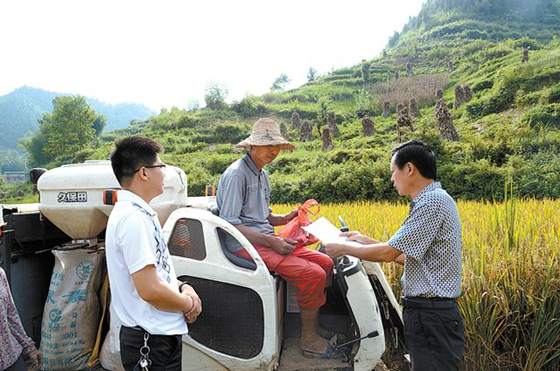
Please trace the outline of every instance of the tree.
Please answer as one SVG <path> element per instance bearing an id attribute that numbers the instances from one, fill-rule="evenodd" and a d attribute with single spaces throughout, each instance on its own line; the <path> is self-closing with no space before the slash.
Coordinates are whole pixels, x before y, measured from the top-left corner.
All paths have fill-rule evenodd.
<path id="1" fill-rule="evenodd" d="M 318 71 L 313 68 L 314 67 L 310 67 L 308 71 L 307 76 L 308 82 L 314 81 L 317 77 L 318 73 L 316 72 Z"/>
<path id="2" fill-rule="evenodd" d="M 96 136 L 96 131 L 95 126 L 99 116 L 89 105 L 83 96 L 58 96 L 53 101 L 53 112 L 44 114 L 42 119 L 39 122 L 39 126 L 44 126 L 46 143 L 42 151 L 47 155 L 53 156 L 56 160 L 65 161 L 72 159 L 73 155 L 87 147 L 91 147 Z M 99 127 L 106 123 L 106 118 L 103 117 L 97 124 Z"/>
<path id="3" fill-rule="evenodd" d="M 213 110 L 222 110 L 227 108 L 226 97 L 227 99 L 228 91 L 226 87 L 216 82 L 211 82 L 206 89 L 204 100 L 205 98 L 206 107 Z"/>
<path id="4" fill-rule="evenodd" d="M 70 162 L 77 153 L 87 148 L 93 147 L 96 143 L 95 139 L 103 130 L 107 122 L 106 117 L 97 113 L 86 101 L 83 96 L 58 96 L 53 101 L 53 113 L 45 113 L 39 121 L 39 131 L 33 136 L 20 141 L 29 154 L 29 166 L 41 166 L 53 161 Z"/>
<path id="5" fill-rule="evenodd" d="M 271 91 L 282 91 L 284 90 L 286 85 L 290 83 L 290 78 L 285 74 L 281 74 L 274 82 L 271 88 Z"/>

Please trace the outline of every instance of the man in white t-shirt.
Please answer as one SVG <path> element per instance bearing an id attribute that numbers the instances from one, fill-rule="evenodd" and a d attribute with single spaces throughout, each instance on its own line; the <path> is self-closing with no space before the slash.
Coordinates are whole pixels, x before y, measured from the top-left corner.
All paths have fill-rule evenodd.
<path id="1" fill-rule="evenodd" d="M 120 335 L 121 359 L 125 370 L 131 370 L 142 360 L 141 348 L 146 344 L 150 349 L 146 362 L 150 364 L 149 370 L 181 370 L 182 335 L 188 331 L 186 322 L 193 323 L 202 311 L 201 300 L 190 285 L 178 281 L 162 232 L 156 213 L 149 205 L 151 200 L 162 193 L 165 173 L 165 165 L 158 156 L 164 150 L 160 144 L 146 137 L 132 136 L 118 141 L 111 157 L 112 168 L 122 188 L 118 193 L 117 201 L 109 218 L 106 234 L 106 251 L 112 299 L 115 311 L 122 323 Z M 142 352 L 146 354 L 146 347 Z"/>

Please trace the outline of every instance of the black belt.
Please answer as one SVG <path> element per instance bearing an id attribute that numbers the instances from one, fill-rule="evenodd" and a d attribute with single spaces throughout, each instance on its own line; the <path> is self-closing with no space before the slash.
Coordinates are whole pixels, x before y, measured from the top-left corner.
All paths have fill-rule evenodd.
<path id="1" fill-rule="evenodd" d="M 122 325 L 123 327 L 134 330 L 141 331 L 145 331 L 142 327 L 138 326 L 131 327 Z"/>
<path id="2" fill-rule="evenodd" d="M 456 300 L 453 298 L 445 298 L 435 297 L 431 298 L 419 297 L 403 297 L 403 305 L 405 309 L 412 309 L 410 308 L 419 309 L 449 309 L 454 308 L 456 304 Z"/>

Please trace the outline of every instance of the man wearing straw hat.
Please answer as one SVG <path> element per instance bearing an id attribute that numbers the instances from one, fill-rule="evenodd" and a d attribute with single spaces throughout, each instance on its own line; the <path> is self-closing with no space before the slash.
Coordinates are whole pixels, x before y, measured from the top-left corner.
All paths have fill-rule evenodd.
<path id="1" fill-rule="evenodd" d="M 335 335 L 318 326 L 318 310 L 326 302 L 325 293 L 325 286 L 332 272 L 332 260 L 323 253 L 304 248 L 296 248 L 296 241 L 280 237 L 274 235 L 274 227 L 286 224 L 296 216 L 298 209 L 284 215 L 273 215 L 269 206 L 271 194 L 268 173 L 262 167 L 273 162 L 281 150 L 293 150 L 294 146 L 282 137 L 278 124 L 270 118 L 261 118 L 254 124 L 251 135 L 235 147 L 248 151 L 246 155 L 229 166 L 219 180 L 217 191 L 217 206 L 221 217 L 235 226 L 253 245 L 269 269 L 277 273 L 290 283 L 296 287 L 298 304 L 300 308 L 302 326 L 301 347 L 305 356 L 315 358 L 326 359 L 340 357 L 341 353 L 325 339 Z M 239 257 L 251 260 L 250 255 L 239 245 L 227 245 L 228 250 Z"/>

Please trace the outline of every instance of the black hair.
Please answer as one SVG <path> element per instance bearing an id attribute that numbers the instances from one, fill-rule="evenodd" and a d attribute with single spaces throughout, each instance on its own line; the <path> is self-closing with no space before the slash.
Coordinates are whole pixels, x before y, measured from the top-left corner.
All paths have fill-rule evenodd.
<path id="1" fill-rule="evenodd" d="M 157 159 L 158 154 L 163 152 L 163 146 L 154 140 L 143 136 L 130 136 L 117 141 L 115 144 L 115 148 L 111 154 L 111 164 L 115 175 L 120 185 L 124 182 L 127 183 L 137 170 L 143 166 L 149 166 L 154 164 Z"/>
<path id="2" fill-rule="evenodd" d="M 404 167 L 406 163 L 412 163 L 419 171 L 424 178 L 436 180 L 437 174 L 437 169 L 435 156 L 432 150 L 424 143 L 418 140 L 411 140 L 392 149 L 392 153 L 394 154 L 394 163 L 400 170 Z"/>

